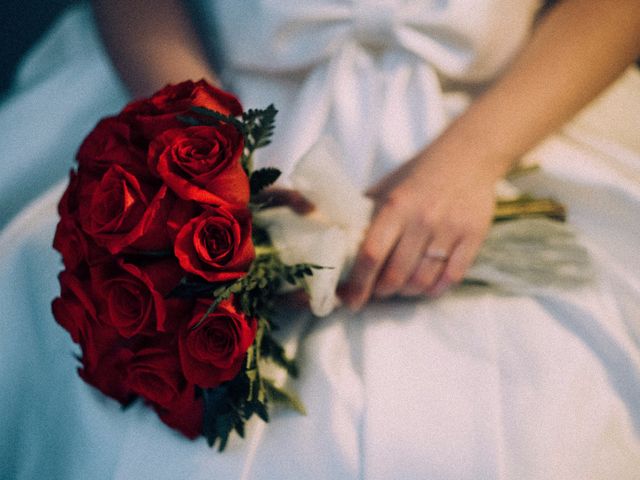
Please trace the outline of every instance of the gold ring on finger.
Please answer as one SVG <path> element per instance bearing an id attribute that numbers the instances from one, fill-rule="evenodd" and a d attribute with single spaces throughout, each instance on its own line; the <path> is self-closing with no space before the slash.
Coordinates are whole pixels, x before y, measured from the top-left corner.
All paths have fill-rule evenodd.
<path id="1" fill-rule="evenodd" d="M 431 250 L 428 250 L 425 255 L 425 257 L 431 259 L 443 262 L 445 262 L 449 259 L 449 255 L 442 249 L 435 249 Z"/>

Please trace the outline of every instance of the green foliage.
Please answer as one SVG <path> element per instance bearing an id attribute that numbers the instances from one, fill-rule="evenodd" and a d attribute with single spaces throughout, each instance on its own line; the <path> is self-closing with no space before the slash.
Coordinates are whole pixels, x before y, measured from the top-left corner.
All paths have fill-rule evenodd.
<path id="1" fill-rule="evenodd" d="M 278 169 L 267 167 L 255 171 L 251 174 L 250 181 L 250 190 L 252 195 L 255 195 L 268 186 L 274 183 L 279 177 L 281 173 Z"/>
<path id="2" fill-rule="evenodd" d="M 230 283 L 219 286 L 213 290 L 214 301 L 197 324 L 192 327 L 196 329 L 206 317 L 214 311 L 222 301 L 229 299 L 233 295 L 235 301 L 247 316 L 256 318 L 270 315 L 273 310 L 275 299 L 285 284 L 306 289 L 305 277 L 311 275 L 314 268 L 321 268 L 307 263 L 292 265 L 284 264 L 273 250 L 269 253 L 257 256 L 246 275 Z"/>
<path id="3" fill-rule="evenodd" d="M 245 136 L 246 146 L 249 150 L 249 154 L 252 154 L 255 149 L 269 145 L 275 128 L 275 119 L 277 110 L 272 103 L 265 109 L 253 109 L 249 110 L 243 114 L 242 119 L 246 129 L 243 133 Z"/>
<path id="4" fill-rule="evenodd" d="M 255 340 L 247 352 L 244 368 L 236 378 L 216 388 L 204 390 L 205 415 L 203 433 L 212 447 L 219 440 L 218 450 L 222 451 L 226 447 L 230 433 L 235 430 L 239 435 L 244 436 L 244 424 L 255 414 L 264 421 L 268 421 L 268 402 L 284 403 L 301 413 L 305 413 L 304 406 L 295 394 L 278 387 L 271 381 L 261 376 L 260 366 L 266 362 L 270 362 L 285 369 L 290 376 L 296 377 L 298 373 L 297 365 L 293 359 L 288 358 L 283 348 L 271 334 L 275 326 L 269 319 L 275 309 L 276 297 L 286 283 L 305 289 L 305 277 L 313 274 L 313 269 L 319 267 L 308 264 L 287 265 L 282 262 L 274 250 L 272 249 L 256 257 L 246 276 L 229 283 L 216 286 L 209 284 L 209 291 L 213 290 L 214 301 L 195 328 L 224 300 L 232 298 L 244 313 L 258 322 Z M 202 285 L 196 284 L 197 291 L 202 291 Z"/>
<path id="5" fill-rule="evenodd" d="M 245 375 L 239 375 L 233 380 L 215 388 L 203 389 L 201 393 L 204 401 L 204 412 L 203 433 L 210 447 L 219 441 L 218 450 L 223 451 L 227 444 L 229 436 L 234 429 L 242 438 L 245 434 L 244 425 L 248 417 L 244 416 L 244 411 L 239 407 L 244 396 L 243 394 L 248 387 Z"/>
<path id="6" fill-rule="evenodd" d="M 268 399 L 275 403 L 283 403 L 293 408 L 301 414 L 306 415 L 306 409 L 298 397 L 293 393 L 282 388 L 277 387 L 274 383 L 266 379 L 263 382 Z"/>
<path id="7" fill-rule="evenodd" d="M 196 118 L 184 116 L 180 116 L 178 120 L 185 121 L 191 125 L 215 125 L 219 123 L 227 123 L 235 126 L 244 136 L 244 127 L 243 122 L 235 117 L 223 114 L 219 112 L 206 108 L 206 107 L 195 106 L 190 109 L 199 115 L 204 117 Z M 208 121 L 204 119 L 208 117 Z"/>
<path id="8" fill-rule="evenodd" d="M 270 319 L 276 309 L 276 298 L 286 284 L 306 289 L 305 280 L 317 266 L 309 264 L 286 265 L 281 260 L 272 246 L 267 230 L 255 224 L 251 235 L 256 249 L 256 257 L 246 275 L 234 281 L 216 284 L 185 277 L 170 295 L 172 296 L 198 298 L 206 297 L 213 298 L 211 306 L 193 328 L 197 328 L 224 300 L 232 300 L 238 309 L 257 322 L 256 338 L 248 350 L 243 368 L 234 379 L 217 387 L 197 390 L 204 403 L 204 417 L 203 434 L 211 447 L 217 443 L 220 451 L 224 450 L 233 431 L 242 437 L 245 433 L 245 423 L 255 414 L 265 422 L 269 421 L 268 407 L 270 402 L 286 404 L 304 414 L 304 406 L 295 394 L 278 386 L 272 381 L 261 376 L 261 367 L 267 362 L 282 368 L 292 377 L 298 376 L 298 369 L 294 360 L 287 357 L 284 349 L 271 334 L 277 327 Z M 281 174 L 276 168 L 264 168 L 253 172 L 253 155 L 255 150 L 269 144 L 274 130 L 277 111 L 271 104 L 267 109 L 246 111 L 239 119 L 201 107 L 192 107 L 193 116 L 179 116 L 180 120 L 188 125 L 218 125 L 223 123 L 232 125 L 242 133 L 244 140 L 244 148 L 241 163 L 249 178 L 251 194 L 255 195 L 275 182 Z"/>
<path id="9" fill-rule="evenodd" d="M 259 148 L 269 145 L 275 128 L 275 118 L 277 114 L 277 110 L 272 103 L 266 109 L 252 109 L 243 113 L 240 119 L 230 116 L 202 107 L 193 107 L 190 109 L 201 117 L 197 118 L 184 116 L 179 117 L 180 120 L 190 125 L 214 125 L 218 123 L 227 123 L 236 127 L 242 134 L 244 138 L 244 149 L 241 161 L 243 167 L 249 176 L 253 170 L 252 163 L 252 159 L 254 151 Z"/>
<path id="10" fill-rule="evenodd" d="M 256 339 L 247 352 L 244 369 L 232 380 L 217 387 L 201 390 L 205 406 L 204 417 L 203 434 L 211 447 L 218 441 L 218 450 L 223 451 L 227 445 L 230 434 L 234 431 L 244 438 L 245 424 L 254 414 L 265 422 L 269 421 L 268 402 L 285 404 L 302 414 L 306 414 L 304 406 L 300 400 L 294 393 L 279 387 L 272 381 L 261 376 L 260 365 L 268 361 L 288 365 L 287 371 L 298 373 L 294 361 L 286 357 L 282 348 L 271 336 L 271 323 L 265 318 L 259 318 Z"/>
<path id="11" fill-rule="evenodd" d="M 276 341 L 275 341 L 271 335 L 266 335 L 262 340 L 260 352 L 263 357 L 270 358 L 275 363 L 286 370 L 289 375 L 294 378 L 297 378 L 299 371 L 296 362 L 288 358 L 285 353 L 284 348 Z"/>

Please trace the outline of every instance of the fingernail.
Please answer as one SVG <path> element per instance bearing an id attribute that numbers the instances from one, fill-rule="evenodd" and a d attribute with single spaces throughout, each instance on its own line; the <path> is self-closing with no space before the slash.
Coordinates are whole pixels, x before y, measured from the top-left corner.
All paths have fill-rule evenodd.
<path id="1" fill-rule="evenodd" d="M 352 313 L 356 313 L 360 311 L 364 303 L 363 299 L 360 297 L 354 295 L 347 298 L 346 303 L 348 308 Z"/>

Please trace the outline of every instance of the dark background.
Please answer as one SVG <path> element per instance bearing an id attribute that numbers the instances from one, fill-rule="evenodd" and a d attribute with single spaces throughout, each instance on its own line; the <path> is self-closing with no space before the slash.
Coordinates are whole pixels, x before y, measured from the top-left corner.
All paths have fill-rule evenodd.
<path id="1" fill-rule="evenodd" d="M 50 24 L 64 8 L 77 2 L 77 0 L 3 0 L 0 4 L 0 94 L 8 87 L 17 63 L 30 47 L 45 31 Z"/>

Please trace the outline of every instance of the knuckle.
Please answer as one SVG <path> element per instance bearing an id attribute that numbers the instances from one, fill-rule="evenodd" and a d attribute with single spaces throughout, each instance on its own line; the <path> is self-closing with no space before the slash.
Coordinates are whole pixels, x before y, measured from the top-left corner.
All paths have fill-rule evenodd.
<path id="1" fill-rule="evenodd" d="M 443 222 L 443 228 L 448 232 L 455 235 L 461 234 L 465 232 L 470 230 L 469 224 L 462 219 L 457 218 L 447 217 Z"/>
<path id="2" fill-rule="evenodd" d="M 406 196 L 401 192 L 394 192 L 387 197 L 383 208 L 389 211 L 394 212 L 400 212 L 406 210 L 410 205 L 407 201 Z"/>
<path id="3" fill-rule="evenodd" d="M 420 228 L 426 230 L 431 230 L 439 223 L 439 219 L 437 214 L 431 210 L 423 210 L 418 217 L 417 222 Z"/>
<path id="4" fill-rule="evenodd" d="M 471 225 L 466 226 L 466 235 L 470 238 L 475 240 L 476 239 L 480 240 L 484 238 L 485 234 L 483 229 L 482 226 L 474 224 L 469 224 Z"/>
<path id="5" fill-rule="evenodd" d="M 480 220 L 472 222 L 468 230 L 481 239 L 485 238 L 491 226 L 491 221 L 484 221 Z"/>

